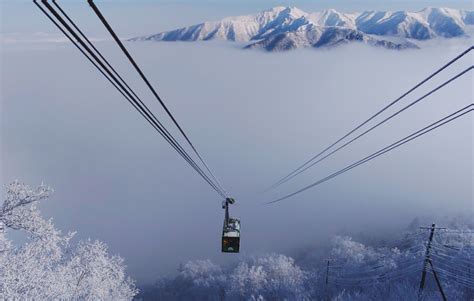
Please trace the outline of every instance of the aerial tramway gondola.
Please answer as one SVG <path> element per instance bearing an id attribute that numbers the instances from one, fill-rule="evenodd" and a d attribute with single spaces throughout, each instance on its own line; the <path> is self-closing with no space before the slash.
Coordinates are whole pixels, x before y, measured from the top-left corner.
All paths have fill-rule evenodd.
<path id="1" fill-rule="evenodd" d="M 238 253 L 240 248 L 240 220 L 237 218 L 233 218 L 229 217 L 229 207 L 228 209 L 229 204 L 234 204 L 235 202 L 234 198 L 226 198 L 222 203 L 222 208 L 225 209 L 225 216 L 222 235 L 222 252 L 227 253 Z"/>

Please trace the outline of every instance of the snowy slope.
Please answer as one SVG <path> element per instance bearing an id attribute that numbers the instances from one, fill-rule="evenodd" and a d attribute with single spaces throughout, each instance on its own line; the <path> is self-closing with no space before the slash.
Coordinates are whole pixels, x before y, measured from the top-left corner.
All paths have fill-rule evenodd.
<path id="1" fill-rule="evenodd" d="M 277 7 L 267 10 L 255 15 L 249 15 L 234 17 L 228 17 L 216 22 L 207 22 L 166 32 L 135 38 L 130 40 L 183 41 L 192 41 L 216 39 L 245 42 L 278 33 L 297 30 L 302 25 L 308 21 L 305 19 L 306 13 L 296 8 Z"/>
<path id="2" fill-rule="evenodd" d="M 426 8 L 417 12 L 399 11 L 395 12 L 375 11 L 368 11 L 360 13 L 344 13 L 331 9 L 313 13 L 308 13 L 294 7 L 276 7 L 257 14 L 225 18 L 219 21 L 207 22 L 174 30 L 151 35 L 134 38 L 130 41 L 202 41 L 215 39 L 251 43 L 245 48 L 263 48 L 270 51 L 275 51 L 306 47 L 319 47 L 334 46 L 351 42 L 358 42 L 393 49 L 417 48 L 415 44 L 408 42 L 391 42 L 383 37 L 394 37 L 405 39 L 425 40 L 437 37 L 454 37 L 466 35 L 465 27 L 474 24 L 474 12 L 445 8 Z"/>
<path id="3" fill-rule="evenodd" d="M 342 13 L 337 11 L 332 9 L 325 10 L 318 12 L 308 14 L 308 18 L 315 24 L 319 26 L 335 26 L 353 29 L 357 29 L 356 26 L 355 21 L 358 15 L 358 14 L 354 13 L 350 14 L 351 13 Z"/>
<path id="4" fill-rule="evenodd" d="M 388 35 L 423 40 L 433 38 L 437 36 L 446 37 L 453 37 L 465 35 L 465 26 L 472 23 L 472 12 L 443 8 L 426 8 L 421 11 L 415 13 L 402 11 L 394 12 L 365 12 L 359 15 L 356 20 L 356 25 L 358 29 L 366 33 L 378 35 Z"/>
<path id="5" fill-rule="evenodd" d="M 396 49 L 419 48 L 414 44 L 409 42 L 397 43 L 382 39 L 375 38 L 354 29 L 335 27 L 314 27 L 313 29 L 303 30 L 294 32 L 290 32 L 274 35 L 262 40 L 248 45 L 246 48 L 262 48 L 268 51 L 281 51 L 299 48 L 305 48 L 312 47 L 316 48 L 327 47 L 332 47 L 353 42 L 357 42 L 379 47 L 390 49 Z"/>

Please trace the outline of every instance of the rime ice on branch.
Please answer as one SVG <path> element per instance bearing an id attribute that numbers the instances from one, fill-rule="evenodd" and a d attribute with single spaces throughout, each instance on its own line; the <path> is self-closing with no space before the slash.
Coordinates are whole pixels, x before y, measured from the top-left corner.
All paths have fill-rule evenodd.
<path id="1" fill-rule="evenodd" d="M 107 251 L 107 245 L 101 242 L 89 240 L 79 242 L 78 246 L 72 247 L 70 243 L 75 233 L 62 234 L 60 230 L 55 228 L 51 219 L 47 220 L 43 219 L 37 207 L 38 202 L 49 197 L 52 192 L 51 188 L 42 185 L 34 189 L 18 182 L 14 182 L 7 186 L 7 195 L 0 207 L 0 299 L 15 299 L 21 300 L 32 299 L 47 300 L 58 299 L 131 300 L 138 292 L 132 280 L 126 277 L 123 259 L 118 256 L 110 256 Z M 28 242 L 23 245 L 15 246 L 7 237 L 7 233 L 12 230 L 28 232 Z"/>

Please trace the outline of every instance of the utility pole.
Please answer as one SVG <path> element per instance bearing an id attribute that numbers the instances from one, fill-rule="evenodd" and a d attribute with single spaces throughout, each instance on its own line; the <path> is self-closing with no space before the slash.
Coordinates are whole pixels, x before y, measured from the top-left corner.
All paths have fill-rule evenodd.
<path id="1" fill-rule="evenodd" d="M 423 290 L 425 286 L 426 278 L 426 273 L 428 269 L 430 266 L 430 262 L 431 246 L 434 235 L 435 230 L 438 229 L 447 229 L 445 228 L 436 228 L 436 224 L 432 224 L 431 227 L 420 227 L 420 229 L 429 229 L 430 231 L 429 239 L 427 245 L 425 253 L 425 256 L 423 268 L 418 294 L 418 301 L 421 301 Z M 444 293 L 442 293 L 444 297 Z M 437 278 L 437 276 L 434 277 Z"/>
<path id="2" fill-rule="evenodd" d="M 420 301 L 422 296 L 423 291 L 425 284 L 426 276 L 426 272 L 428 268 L 429 264 L 430 253 L 431 249 L 431 245 L 433 238 L 436 225 L 432 224 L 430 231 L 429 241 L 428 242 L 425 253 L 425 257 L 423 267 L 420 284 L 418 294 L 418 300 Z M 419 227 L 422 229 L 427 229 L 424 227 Z"/>
<path id="3" fill-rule="evenodd" d="M 466 287 L 467 291 L 467 294 L 466 292 L 468 300 L 471 300 L 471 294 L 472 290 L 471 289 Z M 468 279 L 471 279 L 471 268 L 472 267 L 468 266 Z M 469 257 L 470 259 L 470 256 Z"/>
<path id="4" fill-rule="evenodd" d="M 329 294 L 328 290 L 329 280 L 329 273 L 330 263 L 330 259 L 327 259 L 326 277 L 325 280 L 325 294 L 326 300 L 329 300 Z"/>
<path id="5" fill-rule="evenodd" d="M 436 283 L 441 294 L 443 299 L 443 301 L 447 301 L 446 295 L 445 294 L 442 288 L 441 283 L 435 270 L 433 266 L 432 260 L 430 259 L 429 258 L 429 263 L 431 267 L 431 270 L 434 276 Z"/>

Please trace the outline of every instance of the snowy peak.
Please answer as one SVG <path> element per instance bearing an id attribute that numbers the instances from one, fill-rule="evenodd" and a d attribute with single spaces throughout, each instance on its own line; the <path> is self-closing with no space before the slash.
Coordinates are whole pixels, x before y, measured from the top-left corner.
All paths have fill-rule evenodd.
<path id="1" fill-rule="evenodd" d="M 334 9 L 329 9 L 309 14 L 308 18 L 315 24 L 319 26 L 335 26 L 348 28 L 355 29 L 355 22 L 356 14 L 351 14 L 343 13 L 339 12 Z"/>
<path id="2" fill-rule="evenodd" d="M 403 11 L 393 12 L 383 12 L 369 11 L 361 14 L 356 18 L 356 25 L 358 29 L 368 34 L 371 34 L 383 36 L 396 36 L 421 40 L 432 38 L 435 36 L 430 29 L 429 23 L 417 13 L 408 13 Z"/>
<path id="3" fill-rule="evenodd" d="M 426 20 L 430 24 L 430 28 L 438 35 L 446 37 L 452 37 L 462 35 L 464 34 L 464 28 L 465 24 L 462 16 L 464 12 L 457 10 L 445 8 L 427 8 L 419 13 L 424 15 Z"/>
<path id="4" fill-rule="evenodd" d="M 309 13 L 295 7 L 287 7 L 279 6 L 256 14 L 240 16 L 227 17 L 219 21 L 207 22 L 166 32 L 130 39 L 134 41 L 203 41 L 216 39 L 252 43 L 245 48 L 263 47 L 268 50 L 280 50 L 304 47 L 316 47 L 333 46 L 349 42 L 358 42 L 393 49 L 416 48 L 414 44 L 403 39 L 425 40 L 437 37 L 449 38 L 466 35 L 465 27 L 474 24 L 474 12 L 447 8 L 437 8 L 429 7 L 417 12 L 397 11 L 367 11 L 360 13 L 345 13 L 332 9 Z M 388 41 L 383 37 L 399 37 L 402 42 L 396 43 Z"/>
<path id="5" fill-rule="evenodd" d="M 308 24 L 308 20 L 306 18 L 307 14 L 303 11 L 299 9 L 292 7 L 277 7 L 269 11 L 271 12 L 275 12 L 274 15 L 270 14 L 270 19 L 267 14 L 263 13 L 263 16 L 257 14 L 257 20 L 261 20 L 264 22 L 260 22 L 260 27 L 257 34 L 252 37 L 251 40 L 257 40 L 276 34 L 287 32 L 295 31 L 299 29 L 300 27 Z"/>
<path id="6" fill-rule="evenodd" d="M 418 12 L 408 12 L 404 11 L 390 12 L 367 11 L 359 15 L 356 20 L 356 25 L 358 29 L 368 34 L 396 36 L 420 40 L 424 40 L 436 37 L 455 37 L 465 35 L 465 26 L 473 24 L 472 19 L 473 12 L 446 8 L 426 8 Z"/>
<path id="7" fill-rule="evenodd" d="M 263 13 L 267 12 L 271 14 L 272 13 L 281 17 L 291 19 L 297 19 L 303 17 L 307 15 L 307 13 L 302 10 L 295 7 L 290 7 L 278 6 L 263 12 Z"/>
<path id="8" fill-rule="evenodd" d="M 211 22 L 207 22 L 166 32 L 156 34 L 132 39 L 132 40 L 181 41 L 192 41 L 217 39 L 244 42 L 262 38 L 273 34 L 296 30 L 301 26 L 308 23 L 305 18 L 307 14 L 298 8 L 290 7 L 276 7 L 254 15 L 249 15 L 233 17 L 227 17 L 219 21 Z"/>

